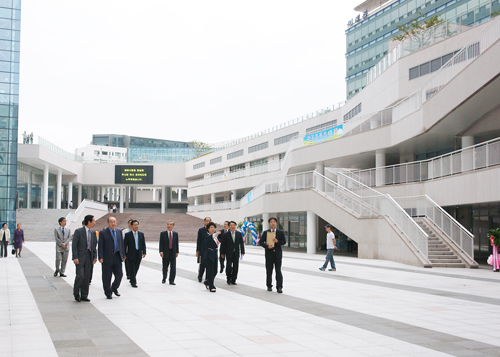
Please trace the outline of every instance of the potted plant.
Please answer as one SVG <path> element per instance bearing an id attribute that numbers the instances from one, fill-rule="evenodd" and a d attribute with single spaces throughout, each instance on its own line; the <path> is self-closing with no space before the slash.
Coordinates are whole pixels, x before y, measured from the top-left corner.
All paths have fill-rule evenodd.
<path id="1" fill-rule="evenodd" d="M 488 231 L 488 238 L 492 236 L 494 237 L 494 243 L 498 249 L 499 247 L 500 249 L 500 228 L 495 228 L 497 229 L 492 229 Z"/>

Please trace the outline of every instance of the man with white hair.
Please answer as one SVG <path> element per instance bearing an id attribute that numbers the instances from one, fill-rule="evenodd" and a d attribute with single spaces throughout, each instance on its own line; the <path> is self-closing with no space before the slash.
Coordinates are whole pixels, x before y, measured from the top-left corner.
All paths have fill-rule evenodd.
<path id="1" fill-rule="evenodd" d="M 98 253 L 99 262 L 102 263 L 102 279 L 104 291 L 107 298 L 111 300 L 113 292 L 116 296 L 120 296 L 118 290 L 123 276 L 122 263 L 124 261 L 125 255 L 124 242 L 121 229 L 116 229 L 117 225 L 116 218 L 112 217 L 107 218 L 108 227 L 99 232 Z M 112 274 L 115 278 L 111 285 Z"/>
<path id="2" fill-rule="evenodd" d="M 160 237 L 159 248 L 159 252 L 162 259 L 162 268 L 163 276 L 162 281 L 163 285 L 166 282 L 167 274 L 170 265 L 169 284 L 172 285 L 176 285 L 174 281 L 176 273 L 176 259 L 179 253 L 178 237 L 178 233 L 173 230 L 175 223 L 171 220 L 167 222 L 167 230 L 160 233 Z"/>

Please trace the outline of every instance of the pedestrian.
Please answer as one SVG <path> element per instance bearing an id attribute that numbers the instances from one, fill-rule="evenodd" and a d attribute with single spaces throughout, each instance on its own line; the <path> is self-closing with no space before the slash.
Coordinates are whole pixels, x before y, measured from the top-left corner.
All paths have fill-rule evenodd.
<path id="1" fill-rule="evenodd" d="M 21 257 L 22 246 L 24 241 L 24 232 L 21 228 L 21 224 L 19 223 L 18 222 L 16 230 L 14 231 L 14 235 L 13 240 L 16 256 L 17 257 Z"/>
<path id="2" fill-rule="evenodd" d="M 96 249 L 97 245 L 97 239 L 96 232 L 91 229 L 95 226 L 95 218 L 91 215 L 86 215 L 82 223 L 83 227 L 76 229 L 74 234 L 72 246 L 72 257 L 76 267 L 76 273 L 73 292 L 75 300 L 78 302 L 85 301 L 89 302 L 88 296 L 91 277 L 91 269 L 97 260 L 97 253 Z"/>
<path id="3" fill-rule="evenodd" d="M 223 273 L 225 266 L 225 259 L 223 255 L 222 254 L 222 247 L 221 250 L 221 255 L 219 259 L 220 265 L 220 273 Z M 221 237 L 223 237 L 225 233 L 227 233 L 229 230 L 229 221 L 225 221 L 223 227 L 224 228 L 220 231 L 221 233 Z M 222 242 L 221 243 L 222 245 Z"/>
<path id="4" fill-rule="evenodd" d="M 139 222 L 136 220 L 131 220 L 131 230 L 124 234 L 124 239 L 125 255 L 126 257 L 125 262 L 128 263 L 128 267 L 127 274 L 129 274 L 130 285 L 131 284 L 133 288 L 137 288 L 137 283 L 136 276 L 140 266 L 142 260 L 146 255 L 146 247 L 144 234 L 142 232 L 138 231 L 139 227 Z"/>
<path id="5" fill-rule="evenodd" d="M 162 259 L 162 272 L 163 274 L 162 283 L 165 284 L 169 267 L 170 267 L 169 282 L 170 285 L 176 285 L 174 281 L 176 274 L 176 260 L 178 256 L 179 252 L 179 244 L 178 233 L 173 230 L 175 223 L 171 220 L 167 222 L 167 230 L 160 233 L 160 237 L 159 246 L 159 252 Z"/>
<path id="6" fill-rule="evenodd" d="M 332 231 L 332 225 L 328 224 L 325 227 L 327 233 L 326 240 L 327 253 L 325 261 L 323 266 L 318 269 L 325 272 L 327 266 L 329 261 L 331 265 L 331 269 L 328 270 L 330 271 L 336 271 L 336 268 L 333 256 L 334 250 L 337 249 L 336 244 L 336 239 L 335 235 Z"/>
<path id="7" fill-rule="evenodd" d="M 122 230 L 122 235 L 124 238 L 125 239 L 126 234 L 131 231 L 132 231 L 132 222 L 135 220 L 133 219 L 129 219 L 127 222 L 128 227 Z M 125 260 L 125 268 L 127 280 L 130 280 L 130 276 L 129 265 L 130 261 L 126 259 Z"/>
<path id="8" fill-rule="evenodd" d="M 116 218 L 112 217 L 107 218 L 108 227 L 100 231 L 99 234 L 98 253 L 99 261 L 102 265 L 102 279 L 104 292 L 107 299 L 112 299 L 113 292 L 117 296 L 122 296 L 118 291 L 123 275 L 122 263 L 125 257 L 124 242 L 121 229 L 116 229 L 117 223 Z M 112 275 L 114 275 L 113 283 L 111 283 Z"/>
<path id="9" fill-rule="evenodd" d="M 0 250 L 0 257 L 7 257 L 7 248 L 8 244 L 10 241 L 10 231 L 7 227 L 7 223 L 3 223 L 2 226 L 2 230 L 0 230 L 1 239 Z"/>
<path id="10" fill-rule="evenodd" d="M 54 229 L 54 233 L 56 245 L 56 256 L 54 278 L 59 274 L 62 277 L 66 277 L 65 272 L 67 261 L 69 254 L 69 245 L 71 238 L 71 229 L 66 227 L 67 222 L 65 217 L 60 217 L 58 221 L 59 227 Z"/>
<path id="11" fill-rule="evenodd" d="M 281 269 L 282 263 L 282 246 L 286 244 L 286 239 L 282 230 L 277 229 L 277 218 L 271 217 L 268 221 L 271 229 L 264 231 L 262 237 L 259 242 L 260 245 L 265 248 L 266 279 L 267 290 L 272 292 L 272 281 L 273 267 L 276 271 L 276 285 L 278 293 L 282 293 L 283 285 L 283 277 Z"/>
<path id="12" fill-rule="evenodd" d="M 205 264 L 206 272 L 206 279 L 204 282 L 206 289 L 212 292 L 216 292 L 216 288 L 214 284 L 214 279 L 217 272 L 217 258 L 218 256 L 217 251 L 220 243 L 217 237 L 220 235 L 220 232 L 215 233 L 216 229 L 216 225 L 213 221 L 207 224 L 207 233 L 205 237 L 205 248 L 204 255 L 202 260 Z"/>
<path id="13" fill-rule="evenodd" d="M 245 253 L 245 248 L 243 238 L 241 232 L 236 230 L 236 225 L 237 225 L 235 221 L 230 221 L 229 226 L 230 230 L 222 236 L 221 240 L 221 244 L 220 255 L 222 259 L 226 258 L 227 261 L 226 274 L 227 285 L 238 285 L 236 283 L 239 267 L 240 253 L 242 258 Z"/>
<path id="14" fill-rule="evenodd" d="M 72 201 L 69 201 L 68 205 L 69 209 L 72 209 L 73 208 L 73 204 Z"/>
<path id="15" fill-rule="evenodd" d="M 203 275 L 205 272 L 205 265 L 203 261 L 204 254 L 206 249 L 205 244 L 206 241 L 205 238 L 208 233 L 207 226 L 211 221 L 211 217 L 204 217 L 204 226 L 199 229 L 198 231 L 196 249 L 196 256 L 199 264 L 198 275 L 198 281 L 201 283 L 203 279 Z"/>

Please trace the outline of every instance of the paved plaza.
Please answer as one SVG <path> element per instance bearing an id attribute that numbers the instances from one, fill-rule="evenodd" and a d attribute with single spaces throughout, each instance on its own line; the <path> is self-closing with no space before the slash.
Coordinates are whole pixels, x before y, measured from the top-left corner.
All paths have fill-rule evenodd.
<path id="1" fill-rule="evenodd" d="M 145 356 L 446 356 L 500 356 L 500 330 L 497 317 L 500 309 L 500 274 L 483 267 L 479 269 L 423 269 L 391 262 L 336 256 L 337 272 L 319 271 L 325 255 L 308 255 L 298 252 L 285 252 L 283 261 L 284 293 L 268 292 L 266 286 L 263 248 L 249 247 L 241 263 L 236 286 L 226 284 L 224 275 L 218 274 L 216 279 L 217 293 L 210 293 L 196 279 L 197 268 L 194 244 L 181 242 L 175 286 L 162 283 L 161 263 L 156 242 L 148 244 L 148 253 L 138 273 L 138 289 L 133 289 L 124 278 L 119 290 L 122 296 L 107 300 L 102 289 L 100 264 L 96 263 L 89 295 L 91 302 L 75 302 L 72 293 L 75 270 L 73 262 L 68 261 L 67 278 L 54 277 L 54 243 L 28 242 L 23 250 L 23 258 L 0 259 L 0 356 L 103 356 L 112 355 Z"/>

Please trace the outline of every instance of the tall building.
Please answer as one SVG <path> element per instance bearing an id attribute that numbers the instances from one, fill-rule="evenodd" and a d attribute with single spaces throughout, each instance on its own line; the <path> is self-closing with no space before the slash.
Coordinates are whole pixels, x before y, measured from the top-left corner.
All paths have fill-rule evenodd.
<path id="1" fill-rule="evenodd" d="M 127 158 L 127 162 L 131 163 L 164 162 L 184 162 L 193 158 L 193 149 L 189 147 L 189 142 L 184 142 L 159 139 L 145 138 L 125 135 L 107 134 L 93 134 L 92 145 L 109 146 L 128 148 Z"/>
<path id="2" fill-rule="evenodd" d="M 362 13 L 355 18 L 348 21 L 348 28 L 345 32 L 346 36 L 346 86 L 347 100 L 352 97 L 367 85 L 367 72 L 389 52 L 389 40 L 400 33 L 398 26 L 408 24 L 411 20 L 421 16 L 419 12 L 428 19 L 435 15 L 439 15 L 440 19 L 453 21 L 461 25 L 472 26 L 488 21 L 492 12 L 499 11 L 499 0 L 395 0 L 389 1 L 385 0 L 366 0 L 353 9 Z"/>
<path id="3" fill-rule="evenodd" d="M 0 5 L 0 223 L 7 222 L 11 231 L 15 230 L 16 216 L 17 161 L 18 118 L 19 88 L 20 31 L 21 0 L 1 0 Z"/>

